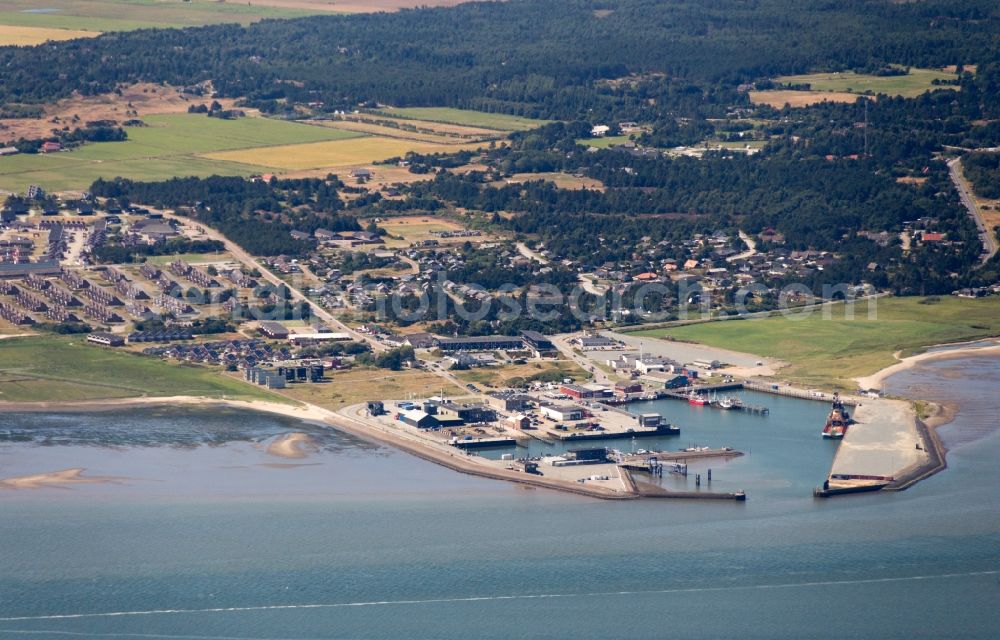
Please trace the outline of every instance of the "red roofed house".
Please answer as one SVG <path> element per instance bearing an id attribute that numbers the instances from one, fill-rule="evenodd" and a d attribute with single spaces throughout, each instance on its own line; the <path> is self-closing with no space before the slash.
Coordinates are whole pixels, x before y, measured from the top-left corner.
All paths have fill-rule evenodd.
<path id="1" fill-rule="evenodd" d="M 656 280 L 659 276 L 655 273 L 649 272 L 645 272 L 635 276 L 634 280 L 645 282 Z"/>
<path id="2" fill-rule="evenodd" d="M 61 150 L 61 143 L 54 141 L 47 141 L 40 146 L 40 151 L 44 153 L 57 152 Z"/>
<path id="3" fill-rule="evenodd" d="M 921 237 L 923 242 L 941 242 L 944 238 L 944 234 L 939 232 L 927 232 L 923 232 Z"/>

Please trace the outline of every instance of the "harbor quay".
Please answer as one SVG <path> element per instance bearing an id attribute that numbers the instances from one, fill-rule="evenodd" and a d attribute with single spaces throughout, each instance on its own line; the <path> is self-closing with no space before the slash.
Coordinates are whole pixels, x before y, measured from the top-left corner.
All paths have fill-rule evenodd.
<path id="1" fill-rule="evenodd" d="M 657 476 L 660 456 L 674 469 L 687 466 L 677 461 L 714 456 L 734 457 L 742 454 L 728 449 L 666 452 L 644 451 L 642 455 L 626 454 L 585 437 L 563 438 L 561 442 L 585 440 L 558 453 L 530 456 L 516 453 L 518 444 L 523 445 L 546 434 L 558 423 L 542 414 L 543 406 L 507 414 L 489 409 L 487 405 L 440 398 L 430 398 L 420 401 L 375 401 L 342 409 L 338 414 L 349 419 L 356 433 L 375 437 L 422 457 L 462 472 L 607 499 L 633 499 L 643 497 L 697 497 L 744 500 L 743 492 L 713 493 L 708 486 L 695 492 L 675 492 L 651 489 L 635 479 L 632 474 Z M 599 408 L 602 439 L 629 438 L 634 434 L 655 433 L 664 434 L 665 425 L 658 414 L 637 416 L 609 408 L 602 412 Z M 581 420 L 594 420 L 594 414 L 583 410 Z M 499 457 L 480 455 L 490 449 L 500 451 Z M 462 422 L 460 415 L 480 421 Z"/>

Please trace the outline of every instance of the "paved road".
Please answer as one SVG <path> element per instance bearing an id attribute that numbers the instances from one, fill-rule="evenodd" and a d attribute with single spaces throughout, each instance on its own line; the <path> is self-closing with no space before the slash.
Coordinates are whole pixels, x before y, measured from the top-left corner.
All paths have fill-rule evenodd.
<path id="1" fill-rule="evenodd" d="M 304 302 L 311 307 L 313 315 L 339 330 L 350 335 L 357 340 L 367 342 L 375 352 L 385 351 L 387 347 L 381 343 L 352 329 L 343 323 L 295 287 L 284 281 L 241 247 L 216 230 L 195 220 L 176 215 L 170 212 L 149 208 L 154 211 L 185 225 L 196 224 L 204 229 L 204 234 L 211 239 L 222 242 L 226 248 L 237 260 L 258 270 L 264 279 L 276 286 L 285 285 L 289 290 L 293 300 Z"/>
<path id="2" fill-rule="evenodd" d="M 756 248 L 756 241 L 742 230 L 738 232 L 740 238 L 746 245 L 748 247 L 746 251 L 726 258 L 726 262 L 733 262 L 737 260 L 749 258 L 757 253 Z"/>
<path id="3" fill-rule="evenodd" d="M 575 334 L 565 334 L 567 335 L 552 336 L 551 339 L 556 348 L 565 358 L 573 361 L 591 375 L 596 383 L 610 386 L 615 383 L 603 370 L 596 366 L 595 361 L 581 354 L 575 352 L 569 341 Z"/>
<path id="4" fill-rule="evenodd" d="M 958 191 L 963 204 L 967 209 L 978 227 L 984 248 L 982 262 L 986 263 L 997 253 L 998 249 L 996 237 L 992 230 L 988 228 L 971 191 L 971 187 L 965 179 L 962 171 L 961 158 L 956 158 L 948 161 L 950 176 Z"/>
<path id="5" fill-rule="evenodd" d="M 522 241 L 515 244 L 517 249 L 521 255 L 527 258 L 538 262 L 542 264 L 548 264 L 548 260 L 536 252 L 527 247 Z"/>

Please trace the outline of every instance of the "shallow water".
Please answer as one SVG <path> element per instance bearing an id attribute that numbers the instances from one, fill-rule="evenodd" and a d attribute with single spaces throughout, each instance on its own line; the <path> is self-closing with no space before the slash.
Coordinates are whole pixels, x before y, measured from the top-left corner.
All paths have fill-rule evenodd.
<path id="1" fill-rule="evenodd" d="M 994 611 L 1000 595 L 1000 467 L 995 390 L 1000 382 L 998 359 L 966 358 L 926 363 L 888 380 L 893 393 L 905 388 L 929 398 L 963 404 L 954 423 L 942 429 L 950 468 L 904 492 L 815 500 L 808 494 L 826 472 L 833 450 L 816 434 L 827 409 L 823 404 L 765 396 L 771 417 L 740 416 L 664 400 L 663 413 L 685 431 L 663 447 L 728 444 L 752 453 L 717 469 L 718 487 L 741 484 L 751 497 L 745 504 L 668 501 L 605 502 L 464 476 L 387 448 L 273 416 L 230 411 L 0 416 L 0 477 L 86 466 L 89 474 L 128 477 L 122 483 L 0 493 L 0 638 L 141 633 L 145 637 L 254 638 L 663 638 L 848 638 L 996 638 L 1000 630 Z M 320 453 L 290 461 L 266 454 L 263 445 L 282 433 L 304 430 L 318 439 Z"/>

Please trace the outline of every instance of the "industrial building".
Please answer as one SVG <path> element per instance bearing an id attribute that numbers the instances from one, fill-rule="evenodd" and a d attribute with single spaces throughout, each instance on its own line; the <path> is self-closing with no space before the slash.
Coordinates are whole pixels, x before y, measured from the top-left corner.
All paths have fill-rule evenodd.
<path id="1" fill-rule="evenodd" d="M 539 410 L 543 416 L 559 422 L 568 421 L 575 421 L 584 419 L 584 409 L 575 405 L 542 405 Z"/>
<path id="2" fill-rule="evenodd" d="M 475 336 L 471 337 L 449 338 L 438 338 L 437 342 L 440 349 L 445 352 L 462 351 L 520 350 L 526 345 L 521 337 L 501 336 Z"/>

